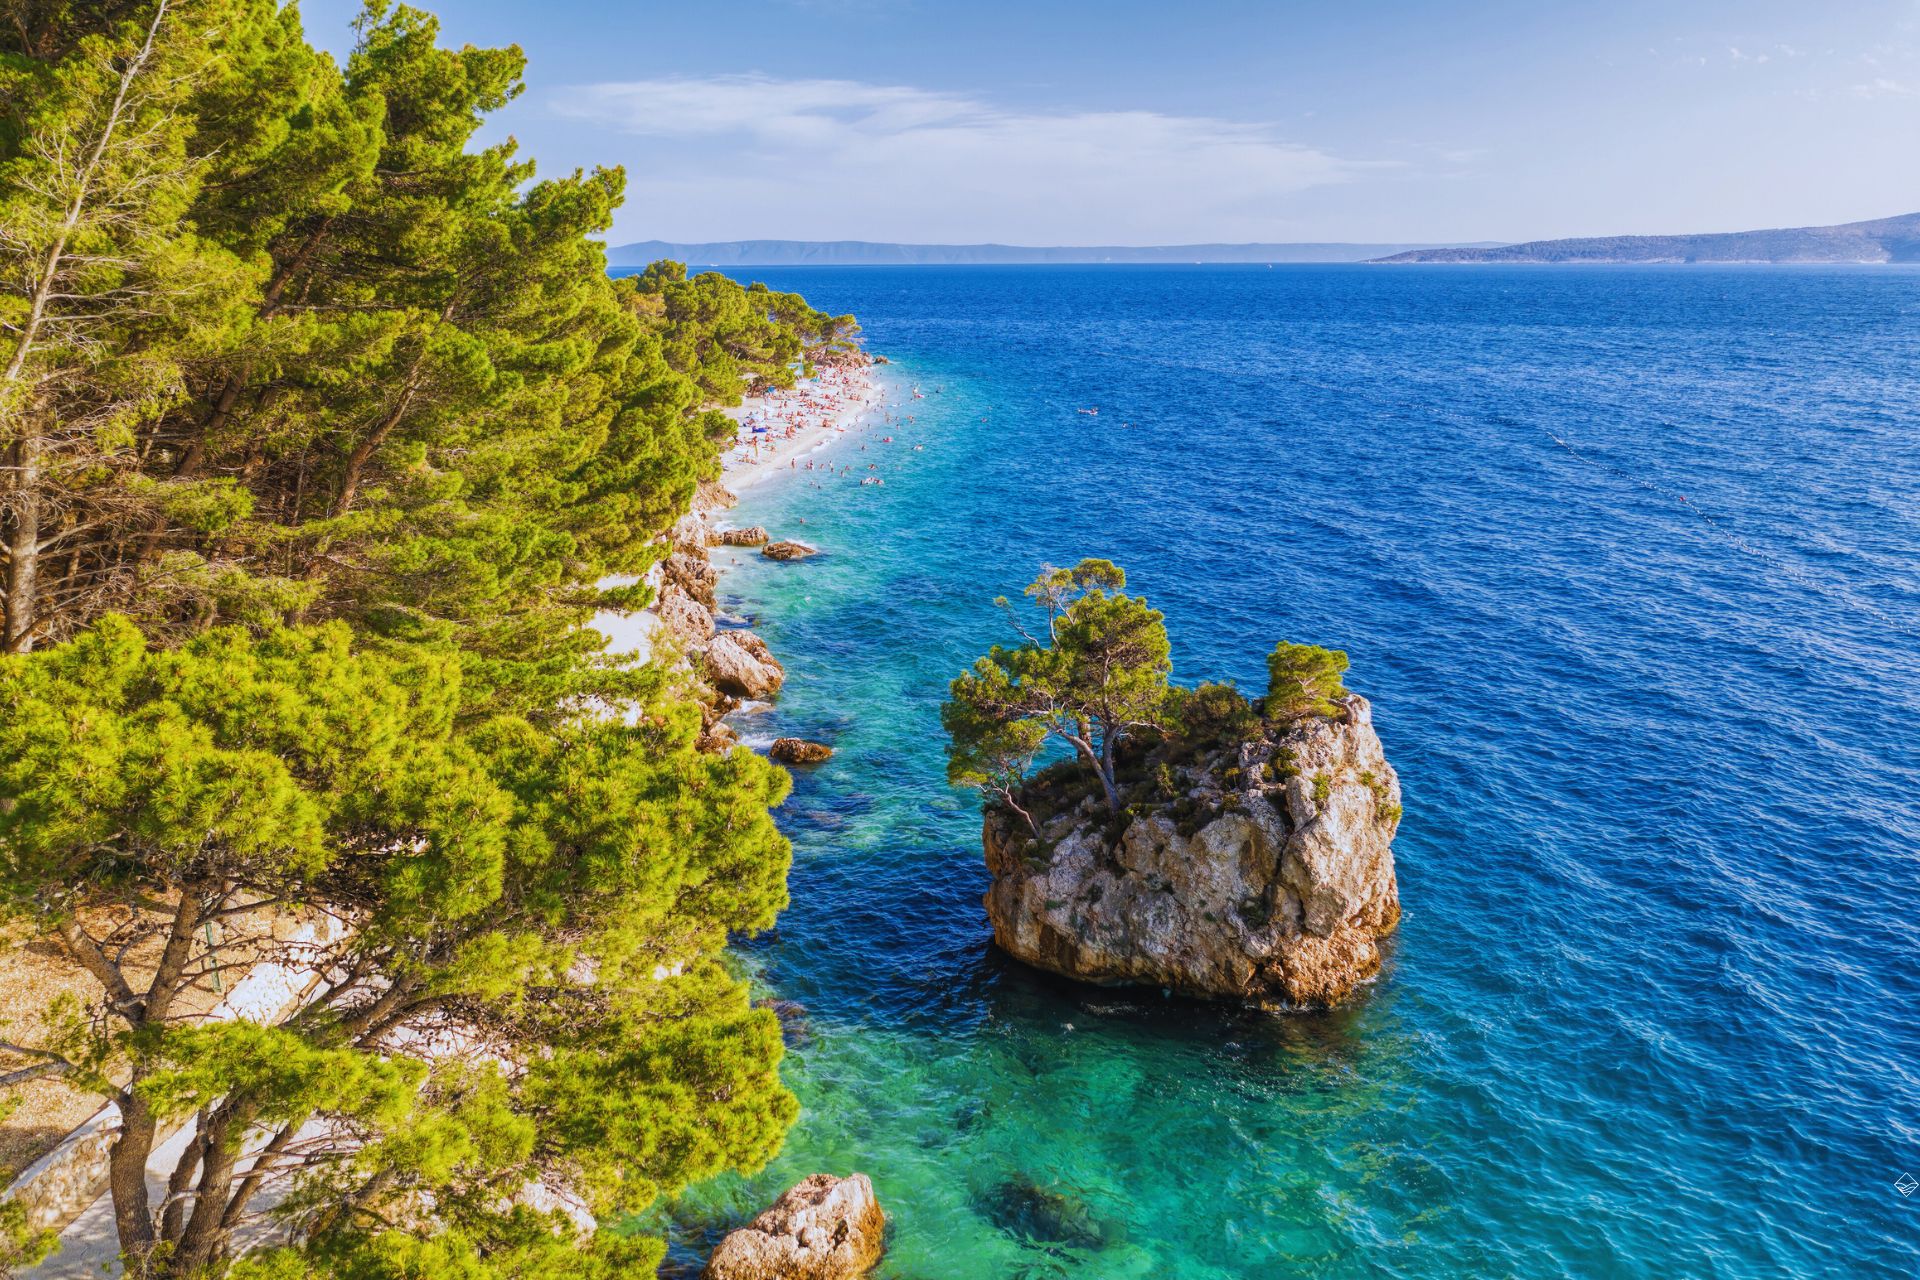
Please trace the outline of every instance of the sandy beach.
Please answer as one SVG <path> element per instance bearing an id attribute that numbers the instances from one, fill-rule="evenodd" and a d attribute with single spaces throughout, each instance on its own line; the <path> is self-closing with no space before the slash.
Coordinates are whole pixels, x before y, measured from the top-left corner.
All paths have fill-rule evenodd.
<path id="1" fill-rule="evenodd" d="M 723 457 L 723 485 L 737 493 L 778 474 L 795 474 L 827 465 L 812 456 L 850 433 L 865 414 L 881 405 L 883 392 L 870 365 L 849 368 L 831 367 L 789 389 L 745 400 L 740 406 L 725 411 L 738 424 L 738 439 Z"/>

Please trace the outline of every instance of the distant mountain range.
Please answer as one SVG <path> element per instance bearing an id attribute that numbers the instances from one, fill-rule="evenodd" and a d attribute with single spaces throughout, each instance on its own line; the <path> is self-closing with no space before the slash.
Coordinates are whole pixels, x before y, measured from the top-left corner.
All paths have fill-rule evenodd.
<path id="1" fill-rule="evenodd" d="M 645 241 L 611 248 L 607 258 L 613 267 L 639 267 L 664 258 L 699 267 L 826 265 L 920 265 L 1286 263 L 1710 263 L 1831 264 L 1920 262 L 1920 213 L 1832 226 L 1682 235 L 1593 237 L 1535 241 L 1523 243 L 1481 242 L 1455 246 L 1351 243 L 1277 243 L 1043 247 L 994 244 L 917 244 L 853 241 L 750 240 L 700 243 Z"/>
<path id="2" fill-rule="evenodd" d="M 1547 240 L 1491 247 L 1479 246 L 1412 249 L 1374 259 L 1386 263 L 1691 263 L 1839 264 L 1920 262 L 1920 213 L 1841 225 L 1693 235 L 1600 237 Z"/>
<path id="3" fill-rule="evenodd" d="M 757 240 L 704 243 L 677 243 L 654 240 L 614 247 L 607 252 L 611 266 L 642 266 L 664 258 L 696 266 L 1071 264 L 1124 263 L 1351 263 L 1431 249 L 1432 245 L 1340 243 L 1205 244 L 1164 246 L 1035 247 L 992 244 L 952 245 L 833 241 Z M 1471 248 L 1487 247 L 1499 242 L 1484 242 Z"/>

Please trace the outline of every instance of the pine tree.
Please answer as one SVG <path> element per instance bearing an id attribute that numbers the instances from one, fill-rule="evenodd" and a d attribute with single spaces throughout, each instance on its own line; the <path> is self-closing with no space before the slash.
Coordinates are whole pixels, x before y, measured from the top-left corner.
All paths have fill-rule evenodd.
<path id="1" fill-rule="evenodd" d="M 226 1261 L 232 1233 L 269 1176 L 301 1173 L 289 1216 L 310 1249 L 356 1257 L 366 1233 L 401 1216 L 487 1239 L 521 1230 L 532 1212 L 508 1204 L 534 1179 L 571 1192 L 601 1214 L 629 1213 L 696 1178 L 764 1162 L 778 1146 L 795 1105 L 778 1080 L 779 1029 L 718 958 L 728 933 L 766 928 L 785 901 L 786 844 L 767 813 L 786 794 L 786 774 L 744 749 L 720 757 L 697 751 L 698 711 L 659 695 L 638 702 L 631 723 L 586 716 L 544 726 L 502 715 L 464 729 L 461 655 L 428 646 L 356 646 L 346 625 L 258 633 L 219 627 L 174 650 L 152 649 L 129 621 L 112 616 L 71 642 L 0 661 L 0 837 L 7 907 L 40 920 L 99 981 L 107 997 L 48 1044 L 7 1047 L 29 1061 L 20 1074 L 59 1075 L 118 1101 L 124 1124 L 111 1156 L 111 1189 L 122 1251 L 138 1273 L 183 1277 Z M 182 1021 L 173 1015 L 190 988 L 208 981 L 222 951 L 328 975 L 320 995 L 280 1026 Z M 150 979 L 134 984 L 121 958 L 129 939 L 90 934 L 82 908 L 158 906 L 165 949 Z M 144 1172 L 162 1123 L 190 1115 L 197 1128 L 160 1204 L 149 1197 Z M 262 934 L 259 911 L 268 905 L 338 920 L 343 936 L 325 943 Z"/>
<path id="2" fill-rule="evenodd" d="M 967 673 L 953 681 L 942 719 L 951 737 L 949 777 L 958 784 L 975 786 L 1009 804 L 1027 767 L 1049 736 L 1069 748 L 1098 778 L 1110 812 L 1121 811 L 1115 768 L 1117 748 L 1131 736 L 1164 728 L 1169 718 L 1170 646 L 1162 615 L 1141 598 L 1124 595 L 1125 572 L 1108 560 L 1087 559 L 1070 569 L 1045 568 L 1025 592 L 1044 614 L 1045 630 L 1038 636 L 1016 622 L 1025 643 L 1014 647 L 996 646 Z"/>
<path id="3" fill-rule="evenodd" d="M 8 58 L 0 67 L 0 138 L 0 448 L 8 462 L 0 523 L 4 530 L 0 648 L 21 653 L 59 630 L 63 613 L 99 607 L 102 587 L 48 567 L 47 561 L 80 556 L 84 543 L 118 534 L 150 496 L 99 484 L 131 450 L 138 428 L 176 395 L 181 361 L 242 285 L 238 262 L 182 231 L 198 178 L 182 98 L 217 52 L 185 27 L 178 8 L 162 0 L 138 21 L 106 23 L 51 59 Z"/>
<path id="4" fill-rule="evenodd" d="M 63 1009 L 49 1041 L 0 1045 L 9 1080 L 55 1075 L 117 1101 L 124 1123 L 111 1155 L 115 1222 L 131 1269 L 159 1277 L 221 1271 L 269 1176 L 290 1174 L 294 1246 L 239 1265 L 252 1275 L 650 1275 L 659 1242 L 602 1232 L 590 1241 L 517 1200 L 532 1181 L 569 1191 L 602 1216 L 630 1213 L 692 1180 L 767 1160 L 795 1112 L 778 1076 L 779 1029 L 724 963 L 727 937 L 768 927 L 784 902 L 788 847 L 770 820 L 786 775 L 749 752 L 699 753 L 699 714 L 662 672 L 609 662 L 587 621 L 606 575 L 643 573 L 700 481 L 718 474 L 719 406 L 848 352 L 856 326 L 788 295 L 663 263 L 639 279 L 609 280 L 601 245 L 625 181 L 616 169 L 539 180 L 510 142 L 475 148 L 475 131 L 520 90 L 520 50 L 442 49 L 430 15 L 372 0 L 344 69 L 306 43 L 295 10 L 270 0 L 22 0 L 0 31 L 0 335 L 8 370 L 1 392 L 0 911 L 39 927 L 102 984 L 97 1004 Z M 326 975 L 320 996 L 280 1025 L 199 1023 L 176 1016 L 229 966 L 262 961 Z M 163 1124 L 188 1116 L 197 1135 L 157 1201 L 141 1174 Z M 338 922 L 322 943 L 281 937 L 262 922 L 289 917 Z M 145 932 L 161 958 L 149 978 L 124 963 Z M 479 1054 L 435 1053 L 451 1037 Z"/>

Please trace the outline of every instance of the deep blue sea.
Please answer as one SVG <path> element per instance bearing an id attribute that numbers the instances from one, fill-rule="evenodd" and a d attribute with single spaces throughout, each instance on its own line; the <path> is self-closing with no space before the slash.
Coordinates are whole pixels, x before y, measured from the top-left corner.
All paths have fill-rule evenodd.
<path id="1" fill-rule="evenodd" d="M 893 393 L 896 420 L 847 439 L 830 457 L 885 486 L 808 473 L 755 491 L 735 517 L 820 544 L 823 557 L 782 567 L 745 554 L 722 584 L 789 666 L 789 685 L 757 732 L 824 737 L 839 754 L 799 779 L 780 820 L 795 844 L 791 909 L 741 953 L 769 994 L 805 1006 L 784 1071 L 805 1110 L 772 1168 L 695 1190 L 676 1210 L 682 1260 L 813 1170 L 869 1172 L 894 1223 L 884 1278 L 936 1280 L 1280 1277 L 1887 1277 L 1920 1275 L 1920 1201 L 1895 1187 L 1920 1161 L 1920 278 L 1912 269 L 1193 267 L 742 271 L 861 319 Z M 1272 1017 L 1041 978 L 990 950 L 975 799 L 945 787 L 938 710 L 946 682 L 1006 629 L 992 598 L 1086 555 L 1112 557 L 1169 620 L 1179 679 L 1263 683 L 1262 655 L 1280 638 L 1346 648 L 1406 794 L 1396 853 L 1406 916 L 1381 980 L 1347 1011 Z"/>

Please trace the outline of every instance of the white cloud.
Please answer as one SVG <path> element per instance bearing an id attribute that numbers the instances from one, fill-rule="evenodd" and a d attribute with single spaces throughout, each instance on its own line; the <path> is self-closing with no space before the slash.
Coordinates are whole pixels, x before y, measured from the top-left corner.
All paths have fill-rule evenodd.
<path id="1" fill-rule="evenodd" d="M 1852 95 L 1862 98 L 1902 98 L 1920 95 L 1920 89 L 1912 84 L 1886 77 L 1877 77 L 1872 81 L 1852 86 Z"/>
<path id="2" fill-rule="evenodd" d="M 635 139 L 626 160 L 632 192 L 628 222 L 665 238 L 718 239 L 757 237 L 982 240 L 1064 243 L 1286 238 L 1290 197 L 1389 166 L 1349 160 L 1286 139 L 1272 125 L 1146 111 L 1035 111 L 1001 107 L 969 95 L 852 81 L 745 75 L 603 83 L 561 90 L 549 103 L 555 113 Z"/>

